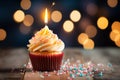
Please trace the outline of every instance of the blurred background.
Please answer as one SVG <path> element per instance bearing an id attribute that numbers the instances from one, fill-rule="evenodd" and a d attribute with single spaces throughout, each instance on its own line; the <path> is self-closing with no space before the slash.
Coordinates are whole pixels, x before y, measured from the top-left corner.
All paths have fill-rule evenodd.
<path id="1" fill-rule="evenodd" d="M 48 25 L 50 29 L 62 39 L 65 43 L 66 47 L 80 47 L 86 49 L 92 49 L 96 47 L 120 47 L 120 9 L 120 1 L 118 0 L 59 0 L 61 1 L 55 0 L 10 0 L 4 1 L 6 0 L 0 0 L 0 47 L 24 47 L 28 44 L 28 40 L 39 30 L 45 26 L 43 15 L 45 8 L 48 8 L 49 14 L 49 20 Z"/>

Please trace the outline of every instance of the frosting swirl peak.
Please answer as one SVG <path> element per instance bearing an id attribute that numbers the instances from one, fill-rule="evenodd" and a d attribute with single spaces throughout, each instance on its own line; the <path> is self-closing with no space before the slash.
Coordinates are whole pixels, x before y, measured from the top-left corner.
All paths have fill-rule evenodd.
<path id="1" fill-rule="evenodd" d="M 28 50 L 31 52 L 40 51 L 38 52 L 49 51 L 47 52 L 61 51 L 63 50 L 65 46 L 63 41 L 62 40 L 58 38 L 58 36 L 51 31 L 48 27 L 49 26 L 46 26 L 43 28 L 34 35 L 34 37 L 32 37 L 29 41 L 30 44 L 26 45 L 28 46 Z"/>

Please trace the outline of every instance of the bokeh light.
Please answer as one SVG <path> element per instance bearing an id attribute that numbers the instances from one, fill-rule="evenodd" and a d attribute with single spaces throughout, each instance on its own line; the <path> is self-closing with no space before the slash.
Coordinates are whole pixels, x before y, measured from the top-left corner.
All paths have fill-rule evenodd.
<path id="1" fill-rule="evenodd" d="M 97 31 L 96 27 L 92 25 L 88 25 L 86 29 L 85 28 L 85 33 L 90 37 L 88 38 L 92 38 L 96 36 L 97 32 Z"/>
<path id="2" fill-rule="evenodd" d="M 98 9 L 98 8 L 95 4 L 91 3 L 87 5 L 87 9 L 86 9 L 88 14 L 92 16 L 93 16 L 97 13 Z"/>
<path id="3" fill-rule="evenodd" d="M 56 5 L 55 4 L 55 2 L 52 2 L 52 6 Z"/>
<path id="4" fill-rule="evenodd" d="M 55 22 L 60 22 L 62 18 L 62 13 L 61 12 L 56 10 L 55 12 L 54 10 L 51 14 L 51 19 Z"/>
<path id="5" fill-rule="evenodd" d="M 19 29 L 22 34 L 26 34 L 25 35 L 30 33 L 31 29 L 31 27 L 26 27 L 25 25 L 21 24 L 19 28 Z"/>
<path id="6" fill-rule="evenodd" d="M 13 17 L 16 22 L 22 22 L 24 19 L 25 15 L 23 11 L 22 10 L 18 10 L 14 13 Z"/>
<path id="7" fill-rule="evenodd" d="M 33 16 L 32 16 L 28 14 L 29 15 L 26 15 L 23 22 L 25 26 L 31 26 L 33 24 L 34 20 Z"/>
<path id="8" fill-rule="evenodd" d="M 118 30 L 114 30 L 110 32 L 110 39 L 113 41 L 117 41 L 119 38 L 119 34 L 120 34 Z"/>
<path id="9" fill-rule="evenodd" d="M 74 25 L 72 21 L 68 20 L 64 22 L 63 27 L 64 31 L 68 32 L 72 32 L 74 28 Z"/>
<path id="10" fill-rule="evenodd" d="M 93 49 L 95 44 L 94 45 L 94 41 L 91 39 L 87 39 L 83 45 L 84 49 Z"/>
<path id="11" fill-rule="evenodd" d="M 20 7 L 21 5 L 22 9 L 27 10 L 31 7 L 31 1 L 29 0 L 21 0 Z"/>
<path id="12" fill-rule="evenodd" d="M 0 41 L 6 40 L 5 39 L 7 35 L 5 30 L 4 29 L 0 29 Z"/>
<path id="13" fill-rule="evenodd" d="M 112 27 L 112 31 L 110 33 L 110 39 L 115 42 L 116 46 L 120 47 L 120 22 L 118 21 L 114 21 L 112 24 L 111 29 Z"/>
<path id="14" fill-rule="evenodd" d="M 118 2 L 118 0 L 107 0 L 107 2 L 108 6 L 112 8 L 117 6 Z"/>
<path id="15" fill-rule="evenodd" d="M 82 34 L 79 34 L 78 38 L 78 42 L 83 45 L 88 38 L 88 35 L 84 33 L 80 33 Z"/>
<path id="16" fill-rule="evenodd" d="M 102 29 L 102 30 L 107 28 L 108 26 L 108 19 L 105 17 L 101 17 L 97 20 L 97 24 L 100 29 Z"/>
<path id="17" fill-rule="evenodd" d="M 81 17 L 81 13 L 79 11 L 75 10 L 73 10 L 70 14 L 70 19 L 74 22 L 78 22 L 79 21 Z"/>
<path id="18" fill-rule="evenodd" d="M 116 41 L 115 42 L 116 46 L 120 47 L 120 33 L 119 35 L 119 39 Z"/>
<path id="19" fill-rule="evenodd" d="M 112 30 L 118 30 L 120 33 L 120 22 L 118 21 L 114 21 L 111 27 L 112 27 Z"/>

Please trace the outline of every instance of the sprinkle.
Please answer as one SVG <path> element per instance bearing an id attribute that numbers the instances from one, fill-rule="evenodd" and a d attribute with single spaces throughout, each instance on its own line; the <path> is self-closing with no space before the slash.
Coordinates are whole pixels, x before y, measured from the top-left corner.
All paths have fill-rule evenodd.
<path id="1" fill-rule="evenodd" d="M 86 74 L 88 72 L 87 69 L 84 69 L 83 72 L 84 73 Z"/>
<path id="2" fill-rule="evenodd" d="M 75 78 L 75 75 L 71 73 L 70 72 L 70 77 L 73 78 Z"/>
<path id="3" fill-rule="evenodd" d="M 70 62 L 70 59 L 67 59 L 67 62 Z"/>
<path id="4" fill-rule="evenodd" d="M 83 70 L 83 68 L 81 67 L 78 69 Z"/>
<path id="5" fill-rule="evenodd" d="M 78 72 L 76 74 L 78 77 L 80 73 Z"/>
<path id="6" fill-rule="evenodd" d="M 56 73 L 58 72 L 54 70 L 55 71 L 53 71 L 55 75 Z"/>
<path id="7" fill-rule="evenodd" d="M 48 76 L 48 72 L 46 70 L 44 73 L 44 76 Z"/>
<path id="8" fill-rule="evenodd" d="M 26 67 L 26 64 L 22 65 L 25 67 Z"/>
<path id="9" fill-rule="evenodd" d="M 58 70 L 59 75 L 60 74 L 63 74 L 63 71 L 62 70 Z M 65 73 L 64 72 L 64 74 L 65 74 Z"/>
<path id="10" fill-rule="evenodd" d="M 71 71 L 73 69 L 70 65 L 69 70 Z"/>
<path id="11" fill-rule="evenodd" d="M 82 73 L 81 72 L 79 76 L 82 77 L 85 75 Z"/>
<path id="12" fill-rule="evenodd" d="M 101 72 L 97 75 L 100 77 L 104 76 L 103 75 L 103 73 Z"/>
<path id="13" fill-rule="evenodd" d="M 41 78 L 45 78 L 44 77 L 40 71 L 39 73 Z"/>
<path id="14" fill-rule="evenodd" d="M 112 64 L 110 63 L 108 63 L 108 67 L 112 67 Z"/>
<path id="15" fill-rule="evenodd" d="M 79 64 L 79 67 L 83 67 L 83 64 Z"/>
<path id="16" fill-rule="evenodd" d="M 75 68 L 74 66 L 74 70 L 77 70 L 76 66 Z"/>
<path id="17" fill-rule="evenodd" d="M 46 76 L 56 75 L 59 76 L 62 74 L 64 75 L 65 74 L 66 75 L 67 74 L 70 76 L 66 79 L 69 80 L 73 80 L 79 77 L 86 77 L 86 80 L 90 80 L 91 77 L 96 77 L 94 76 L 101 77 L 103 76 L 103 72 L 107 70 L 110 71 L 108 70 L 113 70 L 112 65 L 111 63 L 106 64 L 108 65 L 104 65 L 101 63 L 97 64 L 93 64 L 90 60 L 88 63 L 83 64 L 79 63 L 81 61 L 78 61 L 73 64 L 72 64 L 69 62 L 73 60 L 67 59 L 66 61 L 62 62 L 62 64 L 60 70 L 56 71 L 53 71 L 53 74 L 52 74 L 48 72 L 47 71 L 42 74 L 42 72 L 40 72 L 40 77 L 43 78 Z M 31 63 L 27 63 L 29 64 L 25 66 L 29 69 L 33 68 L 32 67 Z M 35 70 L 31 70 L 33 71 Z M 32 72 L 34 73 L 36 72 Z"/>
<path id="18" fill-rule="evenodd" d="M 48 76 L 51 76 L 51 74 L 48 74 Z"/>

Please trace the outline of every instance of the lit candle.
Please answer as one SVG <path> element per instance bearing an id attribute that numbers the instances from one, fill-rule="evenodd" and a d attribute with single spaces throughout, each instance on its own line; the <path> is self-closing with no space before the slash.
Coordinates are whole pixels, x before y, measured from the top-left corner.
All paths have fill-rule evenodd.
<path id="1" fill-rule="evenodd" d="M 44 16 L 45 28 L 49 27 L 47 26 L 48 20 L 48 11 L 46 7 L 45 12 L 45 18 Z"/>
<path id="2" fill-rule="evenodd" d="M 44 20 L 46 25 L 48 22 L 48 11 L 46 7 L 45 11 L 45 15 Z"/>

